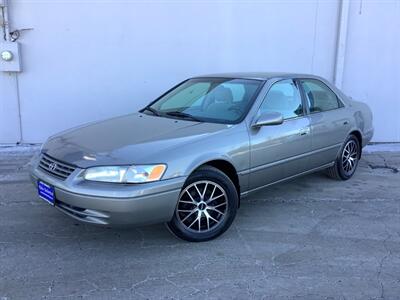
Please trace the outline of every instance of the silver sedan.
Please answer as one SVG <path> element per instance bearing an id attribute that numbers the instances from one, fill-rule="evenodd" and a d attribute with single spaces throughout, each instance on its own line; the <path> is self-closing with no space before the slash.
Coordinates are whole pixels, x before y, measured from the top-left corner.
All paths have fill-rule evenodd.
<path id="1" fill-rule="evenodd" d="M 279 73 L 236 73 L 202 76 L 189 79 L 172 88 L 139 112 L 85 125 L 65 131 L 49 138 L 32 162 L 31 178 L 41 198 L 72 218 L 89 223 L 103 225 L 138 225 L 165 222 L 172 233 L 181 238 L 190 241 L 204 241 L 217 237 L 229 228 L 234 219 L 241 200 L 250 193 L 279 182 L 320 170 L 325 170 L 330 177 L 341 180 L 348 180 L 354 174 L 363 148 L 373 136 L 372 115 L 367 105 L 353 100 L 322 78 L 310 75 Z"/>

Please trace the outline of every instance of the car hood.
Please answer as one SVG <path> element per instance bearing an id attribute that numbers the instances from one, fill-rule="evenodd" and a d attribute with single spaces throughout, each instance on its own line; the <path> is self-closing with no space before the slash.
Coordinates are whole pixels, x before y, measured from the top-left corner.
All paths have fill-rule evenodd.
<path id="1" fill-rule="evenodd" d="M 140 113 L 136 113 L 85 125 L 62 132 L 50 138 L 43 147 L 43 151 L 54 158 L 82 168 L 103 165 L 122 165 L 135 164 L 162 163 L 162 153 L 173 150 L 183 145 L 228 128 L 231 125 L 210 123 L 204 123 L 153 116 Z M 158 160 L 154 161 L 155 156 Z"/>

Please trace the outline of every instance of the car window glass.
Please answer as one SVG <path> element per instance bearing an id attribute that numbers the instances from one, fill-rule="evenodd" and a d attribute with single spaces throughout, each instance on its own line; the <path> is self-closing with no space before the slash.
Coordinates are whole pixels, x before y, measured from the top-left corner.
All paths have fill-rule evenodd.
<path id="1" fill-rule="evenodd" d="M 282 114 L 285 120 L 286 119 L 292 118 L 303 115 L 303 110 L 301 98 L 298 89 L 292 80 L 282 80 L 272 85 L 265 98 L 260 108 L 260 113 L 271 112 L 278 112 Z"/>
<path id="2" fill-rule="evenodd" d="M 341 107 L 341 105 L 335 93 L 323 83 L 321 81 L 312 79 L 306 79 L 304 80 L 300 80 L 300 82 L 304 91 L 307 101 L 311 113 L 316 112 L 320 112 L 332 110 Z"/>
<path id="3" fill-rule="evenodd" d="M 199 82 L 191 85 L 183 89 L 179 90 L 168 99 L 170 100 L 161 104 L 160 108 L 163 110 L 171 110 L 176 109 L 182 107 L 188 107 L 197 102 L 198 102 L 197 106 L 202 104 L 198 100 L 203 100 L 205 95 L 210 88 L 211 84 L 206 82 Z"/>
<path id="4" fill-rule="evenodd" d="M 168 116 L 168 114 L 173 112 L 176 116 L 177 112 L 191 115 L 197 119 L 204 121 L 223 123 L 234 123 L 244 118 L 244 117 L 251 105 L 253 100 L 262 84 L 263 81 L 246 79 L 218 78 L 195 78 L 187 81 L 178 86 L 154 102 L 150 107 L 157 111 L 161 116 Z"/>
<path id="5" fill-rule="evenodd" d="M 240 102 L 242 101 L 245 94 L 245 90 L 244 86 L 240 84 L 224 83 L 222 86 L 231 90 L 232 94 L 232 100 L 235 104 L 235 102 Z"/>

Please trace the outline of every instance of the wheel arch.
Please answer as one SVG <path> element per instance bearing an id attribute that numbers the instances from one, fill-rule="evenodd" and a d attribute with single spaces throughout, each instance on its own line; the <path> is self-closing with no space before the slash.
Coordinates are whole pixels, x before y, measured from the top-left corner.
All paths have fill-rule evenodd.
<path id="1" fill-rule="evenodd" d="M 361 158 L 362 148 L 362 135 L 360 131 L 358 130 L 354 130 L 350 132 L 349 135 L 354 135 L 357 139 L 359 143 L 360 147 L 359 158 Z"/>
<path id="2" fill-rule="evenodd" d="M 234 165 L 229 161 L 225 159 L 221 158 L 216 158 L 218 159 L 213 159 L 205 161 L 204 161 L 196 166 L 190 173 L 190 174 L 194 172 L 200 168 L 204 166 L 211 166 L 219 170 L 229 177 L 234 184 L 236 188 L 238 194 L 239 200 L 239 206 L 240 204 L 240 183 L 238 174 L 236 169 Z"/>

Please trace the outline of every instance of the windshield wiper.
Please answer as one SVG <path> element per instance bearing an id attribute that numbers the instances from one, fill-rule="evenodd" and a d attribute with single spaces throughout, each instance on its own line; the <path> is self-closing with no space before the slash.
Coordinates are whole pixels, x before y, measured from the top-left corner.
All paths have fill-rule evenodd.
<path id="1" fill-rule="evenodd" d="M 152 106 L 147 106 L 141 111 L 145 111 L 146 110 L 152 112 L 154 115 L 159 116 L 160 116 L 160 113 L 156 110 L 151 107 Z"/>
<path id="2" fill-rule="evenodd" d="M 190 114 L 178 111 L 169 111 L 171 112 L 167 112 L 164 114 L 171 116 L 182 117 L 187 119 L 191 119 L 191 120 L 199 122 L 203 122 L 203 121 Z"/>

